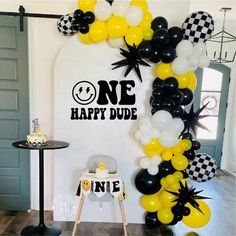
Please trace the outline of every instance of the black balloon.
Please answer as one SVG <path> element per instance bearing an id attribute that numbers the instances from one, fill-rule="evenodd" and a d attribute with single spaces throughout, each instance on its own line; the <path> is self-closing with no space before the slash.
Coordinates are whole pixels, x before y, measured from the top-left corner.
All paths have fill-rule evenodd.
<path id="1" fill-rule="evenodd" d="M 169 28 L 168 31 L 170 38 L 170 42 L 171 46 L 173 46 L 175 48 L 179 42 L 183 39 L 183 36 L 182 29 L 176 26 Z"/>
<path id="2" fill-rule="evenodd" d="M 172 174 L 176 171 L 175 170 L 172 165 L 171 162 L 172 161 L 163 161 L 159 164 L 158 168 L 159 166 L 159 175 L 160 173 L 161 177 L 165 177 L 170 174 Z"/>
<path id="3" fill-rule="evenodd" d="M 184 152 L 184 154 L 183 155 L 187 157 L 188 160 L 194 160 L 196 155 L 194 150 L 190 149 L 189 151 Z"/>
<path id="4" fill-rule="evenodd" d="M 183 206 L 182 206 L 178 204 L 176 204 L 176 205 L 171 208 L 173 209 L 171 209 L 173 214 L 175 215 L 176 214 L 182 214 L 183 210 Z"/>
<path id="5" fill-rule="evenodd" d="M 182 102 L 184 97 L 183 93 L 179 90 L 175 91 L 172 95 L 172 98 L 175 102 L 177 104 L 181 104 L 181 102 Z"/>
<path id="6" fill-rule="evenodd" d="M 153 109 L 157 111 L 162 109 L 162 100 L 160 99 L 154 99 L 156 98 L 153 99 L 151 104 Z"/>
<path id="7" fill-rule="evenodd" d="M 159 29 L 155 31 L 153 35 L 153 39 L 152 40 L 154 45 L 161 45 L 161 46 L 165 45 L 169 43 L 169 35 L 167 30 L 165 29 Z"/>
<path id="8" fill-rule="evenodd" d="M 172 100 L 174 99 L 169 98 L 165 98 L 162 102 L 162 109 L 170 112 L 172 111 L 175 105 L 174 101 Z"/>
<path id="9" fill-rule="evenodd" d="M 78 23 L 75 19 L 72 23 L 72 28 L 73 30 L 78 32 L 79 31 L 80 23 Z"/>
<path id="10" fill-rule="evenodd" d="M 163 88 L 157 87 L 159 88 L 155 88 L 152 93 L 152 96 L 157 99 L 160 98 L 158 99 L 162 99 L 164 96 L 164 92 Z"/>
<path id="11" fill-rule="evenodd" d="M 178 89 L 178 82 L 176 78 L 174 77 L 169 77 L 163 81 L 163 88 L 169 92 L 173 93 L 174 92 Z"/>
<path id="12" fill-rule="evenodd" d="M 157 78 L 154 79 L 152 87 L 154 89 L 158 87 L 162 87 L 163 81 L 162 79 L 161 81 L 161 79 L 157 77 Z"/>
<path id="13" fill-rule="evenodd" d="M 184 113 L 184 109 L 180 106 L 177 106 L 172 110 L 171 114 L 172 114 L 174 118 L 178 118 L 182 117 L 183 113 Z"/>
<path id="14" fill-rule="evenodd" d="M 187 88 L 179 90 L 183 93 L 183 102 L 182 100 L 181 105 L 188 105 L 192 102 L 193 98 L 193 94 L 191 90 Z"/>
<path id="15" fill-rule="evenodd" d="M 144 41 L 139 45 L 138 50 L 138 52 L 141 57 L 147 59 L 151 58 L 153 54 L 154 50 L 152 44 L 148 41 Z"/>
<path id="16" fill-rule="evenodd" d="M 162 223 L 158 220 L 157 216 L 157 212 L 147 212 L 145 216 L 145 223 L 148 228 L 155 228 L 159 227 Z"/>
<path id="17" fill-rule="evenodd" d="M 83 22 L 84 16 L 84 12 L 82 10 L 78 9 L 74 11 L 74 17 L 75 19 L 78 23 Z"/>
<path id="18" fill-rule="evenodd" d="M 186 207 L 184 207 L 182 212 L 183 216 L 188 216 L 189 215 L 191 211 L 190 212 L 190 208 Z"/>
<path id="19" fill-rule="evenodd" d="M 199 141 L 195 140 L 193 141 L 192 142 L 192 149 L 195 150 L 199 150 L 201 147 L 201 143 Z"/>
<path id="20" fill-rule="evenodd" d="M 169 63 L 173 61 L 176 57 L 176 52 L 175 48 L 174 48 L 170 46 L 168 46 L 161 50 L 160 55 L 160 60 L 165 63 Z"/>
<path id="21" fill-rule="evenodd" d="M 157 192 L 161 189 L 161 186 L 160 181 L 162 177 L 159 173 L 156 175 L 150 175 L 147 171 L 146 169 L 141 169 L 138 173 L 135 178 L 135 185 L 138 191 L 142 193 L 143 194 L 153 194 Z"/>
<path id="22" fill-rule="evenodd" d="M 151 24 L 151 28 L 155 31 L 158 29 L 165 28 L 163 29 L 168 29 L 168 24 L 167 20 L 163 17 L 158 17 L 154 18 Z"/>
<path id="23" fill-rule="evenodd" d="M 149 62 L 150 61 L 154 63 L 156 63 L 160 62 L 159 51 L 158 49 L 155 49 L 153 52 L 152 56 L 149 58 Z"/>
<path id="24" fill-rule="evenodd" d="M 193 137 L 191 133 L 185 133 L 183 134 L 182 135 L 182 139 L 188 139 L 192 141 Z"/>
<path id="25" fill-rule="evenodd" d="M 95 16 L 93 12 L 88 11 L 87 13 L 86 11 L 83 17 L 84 23 L 88 24 L 92 24 L 95 20 Z"/>
<path id="26" fill-rule="evenodd" d="M 79 31 L 83 34 L 85 34 L 89 32 L 89 28 L 88 24 L 80 24 L 79 29 Z"/>

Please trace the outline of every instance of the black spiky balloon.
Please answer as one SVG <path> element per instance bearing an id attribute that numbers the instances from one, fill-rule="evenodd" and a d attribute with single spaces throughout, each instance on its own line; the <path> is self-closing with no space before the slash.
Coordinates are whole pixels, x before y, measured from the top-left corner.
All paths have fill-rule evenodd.
<path id="1" fill-rule="evenodd" d="M 106 0 L 111 6 L 114 0 Z"/>
<path id="2" fill-rule="evenodd" d="M 184 205 L 187 203 L 189 203 L 195 208 L 203 214 L 204 214 L 202 210 L 201 210 L 197 201 L 195 200 L 202 199 L 211 199 L 211 198 L 198 195 L 198 194 L 202 192 L 204 190 L 196 191 L 196 188 L 190 187 L 192 188 L 189 188 L 186 181 L 185 182 L 185 186 L 180 180 L 179 185 L 180 183 L 180 190 L 179 188 L 178 192 L 168 191 L 170 190 L 164 190 L 172 194 L 177 197 L 173 202 L 176 202 L 180 204 Z"/>
<path id="3" fill-rule="evenodd" d="M 141 82 L 142 82 L 142 76 L 140 70 L 139 65 L 147 66 L 151 66 L 141 58 L 138 52 L 138 50 L 135 44 L 132 46 L 131 46 L 126 43 L 127 47 L 128 50 L 123 50 L 125 49 L 120 48 L 121 52 L 120 53 L 125 59 L 118 61 L 112 64 L 112 66 L 115 66 L 111 69 L 113 70 L 118 68 L 127 66 L 124 76 L 125 78 L 130 72 L 130 71 L 134 69 L 137 75 Z"/>
<path id="4" fill-rule="evenodd" d="M 192 105 L 189 112 L 187 112 L 183 115 L 184 129 L 182 132 L 183 135 L 186 131 L 189 132 L 190 132 L 190 128 L 192 130 L 195 135 L 196 135 L 196 128 L 199 127 L 201 128 L 209 131 L 210 130 L 199 121 L 199 120 L 204 118 L 209 116 L 207 115 L 200 115 L 201 112 L 207 107 L 208 103 L 194 111 L 194 107 L 192 103 Z"/>

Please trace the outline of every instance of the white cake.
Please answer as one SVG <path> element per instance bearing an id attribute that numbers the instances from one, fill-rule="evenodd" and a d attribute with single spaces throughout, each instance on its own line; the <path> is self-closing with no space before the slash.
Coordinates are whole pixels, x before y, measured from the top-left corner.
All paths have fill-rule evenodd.
<path id="1" fill-rule="evenodd" d="M 32 145 L 46 145 L 47 143 L 47 135 L 37 134 L 39 133 L 33 133 L 35 134 L 27 135 L 27 142 Z"/>
<path id="2" fill-rule="evenodd" d="M 96 169 L 95 178 L 108 178 L 109 176 L 109 172 L 106 168 L 105 170 L 105 165 L 104 163 L 100 163 L 98 168 Z"/>

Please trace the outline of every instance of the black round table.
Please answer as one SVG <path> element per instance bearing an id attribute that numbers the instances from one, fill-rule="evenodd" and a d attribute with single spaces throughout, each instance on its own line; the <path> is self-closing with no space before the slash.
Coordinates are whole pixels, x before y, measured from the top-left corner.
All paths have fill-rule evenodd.
<path id="1" fill-rule="evenodd" d="M 68 143 L 60 141 L 55 141 L 49 140 L 47 144 L 48 145 L 33 145 L 29 144 L 25 139 L 24 141 L 20 141 L 12 143 L 12 146 L 17 148 L 33 150 L 39 150 L 39 223 L 37 226 L 33 225 L 28 226 L 21 231 L 21 235 L 47 235 L 49 236 L 60 235 L 62 231 L 58 228 L 54 226 L 46 226 L 44 220 L 44 150 L 51 150 L 67 148 L 69 145 Z"/>

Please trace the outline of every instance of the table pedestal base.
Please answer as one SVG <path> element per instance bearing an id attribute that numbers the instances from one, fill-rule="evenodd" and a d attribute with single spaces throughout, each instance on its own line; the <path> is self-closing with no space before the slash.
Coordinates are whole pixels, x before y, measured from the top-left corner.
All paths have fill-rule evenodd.
<path id="1" fill-rule="evenodd" d="M 35 226 L 36 225 L 32 225 L 28 226 L 21 231 L 21 235 L 30 235 L 39 236 L 43 235 L 48 236 L 56 236 L 60 235 L 62 231 L 58 228 L 54 226 L 39 225 Z"/>

